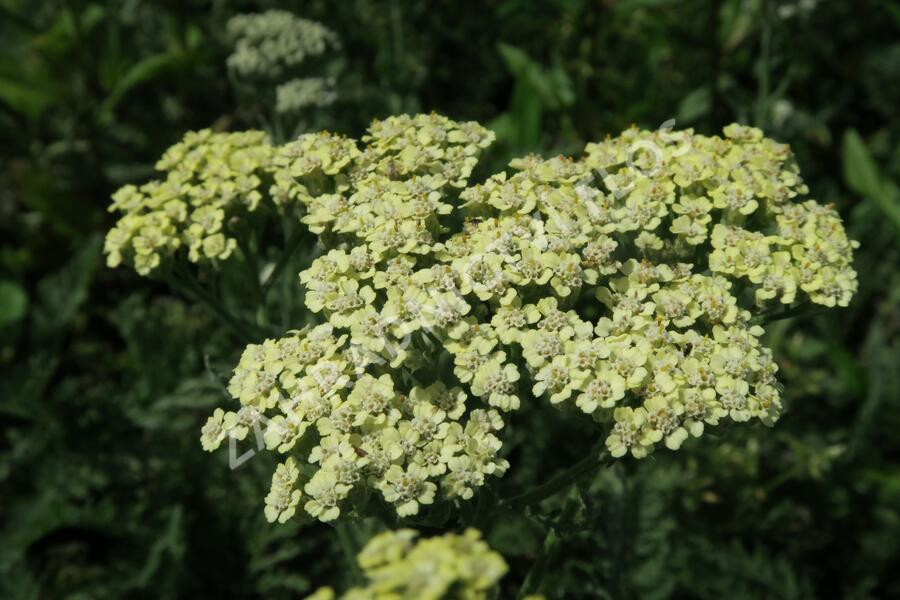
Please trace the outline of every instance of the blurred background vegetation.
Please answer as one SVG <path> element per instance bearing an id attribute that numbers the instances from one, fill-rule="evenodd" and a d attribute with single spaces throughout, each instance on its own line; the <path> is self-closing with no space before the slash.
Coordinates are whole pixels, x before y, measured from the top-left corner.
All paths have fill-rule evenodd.
<path id="1" fill-rule="evenodd" d="M 104 268 L 100 252 L 110 193 L 122 184 L 147 180 L 160 153 L 190 129 L 262 127 L 266 108 L 235 84 L 225 61 L 231 51 L 226 24 L 234 14 L 282 8 L 326 25 L 342 39 L 338 57 L 327 67 L 338 92 L 334 103 L 303 116 L 302 127 L 360 134 L 372 117 L 431 110 L 488 124 L 499 136 L 484 171 L 500 169 L 510 157 L 528 152 L 578 153 L 585 143 L 635 124 L 653 129 L 668 119 L 710 135 L 733 120 L 756 125 L 792 147 L 816 199 L 836 204 L 860 248 L 855 256 L 861 290 L 849 308 L 780 321 L 768 327 L 789 409 L 774 429 L 739 428 L 605 471 L 576 498 L 578 528 L 556 528 L 557 543 L 546 556 L 548 598 L 900 598 L 900 119 L 900 5 L 892 0 L 509 0 L 431 0 L 260 2 L 177 0 L 0 0 L 0 598 L 294 597 L 326 582 L 340 582 L 344 566 L 329 527 L 266 524 L 261 505 L 272 466 L 261 456 L 232 473 L 224 451 L 210 457 L 199 448 L 199 427 L 222 395 L 222 383 L 240 348 L 199 308 L 158 283 Z M 523 489 L 579 457 L 592 443 L 590 431 L 577 429 L 546 405 L 518 412 L 508 447 L 513 468 L 495 492 Z M 514 595 L 563 507 L 559 497 L 530 512 L 507 515 L 489 531 L 489 540 L 511 563 L 503 595 Z"/>

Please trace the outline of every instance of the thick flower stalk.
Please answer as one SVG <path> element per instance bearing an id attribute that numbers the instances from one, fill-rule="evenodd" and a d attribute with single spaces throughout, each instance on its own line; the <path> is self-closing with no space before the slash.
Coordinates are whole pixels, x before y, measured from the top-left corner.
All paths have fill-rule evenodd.
<path id="1" fill-rule="evenodd" d="M 524 157 L 479 185 L 467 183 L 478 157 L 494 136 L 475 123 L 457 123 L 433 114 L 377 120 L 360 143 L 334 134 L 307 135 L 267 153 L 268 202 L 280 210 L 299 210 L 302 222 L 321 239 L 322 253 L 300 276 L 307 308 L 322 319 L 320 325 L 247 347 L 228 388 L 241 407 L 234 411 L 217 410 L 203 429 L 203 447 L 209 450 L 259 429 L 268 448 L 283 455 L 265 504 L 268 519 L 284 521 L 299 511 L 328 522 L 349 510 L 367 514 L 373 501 L 392 507 L 400 517 L 415 515 L 432 502 L 468 500 L 489 476 L 501 476 L 510 465 L 502 457 L 502 428 L 516 410 L 539 399 L 594 421 L 611 457 L 645 457 L 661 445 L 673 450 L 717 424 L 755 420 L 772 425 L 782 410 L 771 351 L 762 345 L 759 318 L 806 303 L 844 307 L 857 289 L 850 242 L 834 209 L 805 198 L 808 191 L 787 147 L 763 137 L 759 130 L 736 125 L 726 127 L 723 137 L 631 129 L 616 138 L 588 145 L 582 159 Z"/>
<path id="2" fill-rule="evenodd" d="M 507 565 L 501 556 L 489 548 L 476 529 L 469 529 L 460 535 L 450 534 L 420 540 L 416 531 L 409 529 L 381 533 L 372 538 L 356 558 L 368 582 L 364 587 L 353 587 L 338 597 L 331 588 L 320 588 L 306 600 L 356 600 L 369 599 L 424 600 L 455 599 L 479 600 L 493 597 L 497 584 L 507 571 Z"/>

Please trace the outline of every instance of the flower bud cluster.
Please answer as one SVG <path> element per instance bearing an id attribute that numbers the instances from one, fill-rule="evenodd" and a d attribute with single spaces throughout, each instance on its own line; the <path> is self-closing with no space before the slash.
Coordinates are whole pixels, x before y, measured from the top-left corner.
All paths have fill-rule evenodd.
<path id="1" fill-rule="evenodd" d="M 380 533 L 369 541 L 357 557 L 368 583 L 363 587 L 354 587 L 339 597 L 343 600 L 382 599 L 403 600 L 437 600 L 451 598 L 471 600 L 485 600 L 493 595 L 497 584 L 508 570 L 505 560 L 482 540 L 480 532 L 471 528 L 460 534 L 449 534 L 420 540 L 416 531 L 408 529 Z M 307 600 L 333 600 L 338 597 L 332 589 L 325 587 L 307 597 Z"/>

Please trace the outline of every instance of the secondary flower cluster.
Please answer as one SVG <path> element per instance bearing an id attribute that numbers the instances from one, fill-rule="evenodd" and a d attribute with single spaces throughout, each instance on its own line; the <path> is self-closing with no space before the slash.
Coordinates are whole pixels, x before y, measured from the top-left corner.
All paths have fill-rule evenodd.
<path id="1" fill-rule="evenodd" d="M 477 530 L 468 528 L 462 535 L 451 534 L 419 540 L 417 531 L 408 528 L 379 534 L 372 538 L 358 556 L 358 563 L 368 580 L 366 587 L 354 587 L 339 597 L 343 600 L 385 599 L 398 600 L 429 600 L 452 599 L 480 600 L 491 597 L 497 584 L 507 571 L 507 565 L 501 556 L 488 547 Z M 306 600 L 333 600 L 337 597 L 331 588 L 320 588 Z"/>
<path id="2" fill-rule="evenodd" d="M 331 325 L 321 325 L 306 331 L 246 348 L 227 389 L 243 406 L 236 412 L 217 410 L 204 427 L 201 439 L 204 449 L 212 451 L 230 437 L 243 441 L 256 427 L 262 432 L 267 449 L 290 456 L 276 470 L 266 502 L 266 515 L 270 521 L 287 521 L 301 505 L 308 514 L 325 522 L 337 518 L 347 502 L 363 503 L 371 492 L 378 492 L 402 517 L 417 514 L 421 505 L 433 504 L 438 483 L 447 497 L 469 499 L 487 475 L 503 475 L 509 464 L 496 455 L 501 446 L 497 433 L 505 425 L 496 410 L 467 409 L 467 394 L 459 387 L 449 388 L 439 381 L 425 387 L 414 385 L 406 392 L 401 388 L 401 378 L 392 376 L 393 370 L 375 355 L 354 344 L 348 334 L 337 335 Z"/>
<path id="3" fill-rule="evenodd" d="M 745 126 L 729 125 L 724 137 L 632 130 L 587 148 L 583 159 L 524 157 L 481 184 L 466 186 L 478 156 L 494 137 L 478 125 L 422 115 L 374 122 L 361 149 L 354 140 L 330 134 L 309 135 L 273 151 L 271 196 L 275 205 L 304 207 L 303 222 L 323 240 L 324 252 L 300 276 L 308 309 L 328 322 L 322 327 L 247 349 L 230 388 L 244 406 L 236 413 L 217 412 L 204 429 L 204 445 L 212 449 L 229 435 L 239 437 L 267 410 L 269 447 L 291 454 L 277 472 L 266 504 L 269 519 L 288 519 L 300 505 L 318 519 L 334 519 L 345 506 L 361 507 L 374 489 L 404 517 L 433 501 L 436 490 L 448 498 L 469 498 L 487 475 L 502 474 L 508 466 L 499 456 L 501 411 L 514 411 L 535 396 L 586 414 L 600 425 L 611 455 L 645 457 L 660 443 L 672 449 L 723 421 L 773 423 L 781 410 L 772 355 L 758 340 L 763 331 L 750 320 L 773 303 L 789 304 L 800 299 L 823 305 L 846 305 L 856 288 L 852 248 L 834 211 L 801 197 L 808 192 L 786 147 Z"/>
<path id="4" fill-rule="evenodd" d="M 276 101 L 275 108 L 277 113 L 296 113 L 307 107 L 323 107 L 333 104 L 337 99 L 337 94 L 334 90 L 334 78 L 310 77 L 292 79 L 276 88 Z"/>
<path id="5" fill-rule="evenodd" d="M 361 506 L 372 492 L 378 493 L 401 517 L 416 514 L 421 504 L 433 504 L 438 485 L 446 498 L 470 498 L 488 475 L 502 476 L 509 464 L 496 455 L 501 446 L 497 433 L 505 424 L 497 411 L 473 407 L 461 386 L 446 385 L 438 379 L 421 386 L 411 382 L 406 367 L 421 350 L 421 341 L 399 339 L 395 345 L 377 323 L 351 325 L 348 320 L 337 327 L 331 323 L 246 348 L 228 389 L 244 406 L 236 412 L 217 411 L 203 429 L 203 447 L 212 451 L 228 438 L 243 439 L 264 421 L 266 446 L 290 457 L 277 470 L 265 505 L 268 519 L 286 521 L 301 505 L 309 515 L 324 521 L 335 519 L 346 504 Z M 330 228 L 332 242 L 337 242 L 336 222 L 354 239 L 369 230 L 391 228 L 397 223 L 382 218 L 378 225 L 360 225 L 361 221 L 378 219 L 377 196 L 365 197 L 378 186 L 390 187 L 398 204 L 430 203 L 404 215 L 404 223 L 413 225 L 424 252 L 438 225 L 431 211 L 450 212 L 436 206 L 443 186 L 461 187 L 491 135 L 477 125 L 460 125 L 434 114 L 413 118 L 394 118 L 374 124 L 361 151 L 353 140 L 329 134 L 307 135 L 278 149 L 271 162 L 274 183 L 270 191 L 275 204 L 281 208 L 299 203 L 309 208 L 303 220 L 318 234 Z M 325 289 L 329 283 L 311 285 L 306 304 L 315 307 L 314 289 L 325 296 L 318 311 L 336 299 L 348 310 L 363 308 L 372 290 L 356 287 L 337 299 Z M 357 251 L 346 255 L 333 248 L 328 255 L 345 268 L 374 269 L 377 261 Z M 333 182 L 331 186 L 313 185 L 324 179 Z M 394 235 L 406 243 L 400 231 Z"/>
<path id="6" fill-rule="evenodd" d="M 808 201 L 800 205 L 787 206 L 776 216 L 777 228 L 769 235 L 735 226 L 715 225 L 711 236 L 713 251 L 708 262 L 712 271 L 747 279 L 754 285 L 756 302 L 760 305 L 775 297 L 785 304 L 794 302 L 799 292 L 806 294 L 813 303 L 832 307 L 836 305 L 846 306 L 857 289 L 856 274 L 851 266 L 852 248 L 857 245 L 846 238 L 840 218 L 832 208 Z"/>
<path id="7" fill-rule="evenodd" d="M 319 23 L 296 17 L 287 11 L 271 10 L 262 13 L 237 15 L 228 21 L 228 32 L 234 43 L 234 50 L 227 60 L 228 67 L 238 82 L 261 90 L 264 94 L 274 87 L 274 110 L 281 114 L 296 114 L 306 109 L 331 105 L 337 100 L 334 78 L 315 75 L 311 71 L 311 61 L 319 63 L 340 45 L 337 35 Z M 313 70 L 320 71 L 325 67 L 320 64 Z"/>
<path id="8" fill-rule="evenodd" d="M 786 145 L 764 138 L 759 129 L 733 125 L 725 128 L 725 138 L 631 130 L 618 138 L 588 145 L 586 163 L 603 171 L 608 187 L 627 193 L 625 202 L 616 203 L 618 231 L 635 231 L 637 245 L 658 258 L 674 257 L 686 259 L 730 277 L 749 280 L 755 292 L 756 306 L 774 298 L 785 304 L 794 303 L 800 293 L 814 303 L 829 306 L 846 306 L 858 287 L 852 264 L 852 250 L 857 244 L 847 239 L 840 218 L 833 209 L 810 200 L 795 204 L 795 199 L 809 192 Z M 666 233 L 673 234 L 675 238 L 663 239 Z"/>
<path id="9" fill-rule="evenodd" d="M 115 267 L 123 263 L 129 264 L 141 275 L 148 275 L 183 247 L 192 263 L 214 263 L 229 258 L 238 243 L 227 227 L 231 219 L 256 210 L 263 198 L 264 169 L 271 163 L 272 147 L 264 133 L 256 131 L 236 133 L 214 133 L 209 130 L 188 133 L 182 141 L 168 149 L 155 167 L 166 174 L 165 180 L 155 180 L 141 186 L 125 185 L 114 194 L 110 211 L 123 214 L 106 236 L 105 245 L 108 266 Z"/>
<path id="10" fill-rule="evenodd" d="M 294 192 L 308 209 L 303 220 L 315 234 L 329 234 L 331 246 L 345 245 L 350 251 L 373 253 L 373 259 L 413 254 L 428 255 L 443 230 L 439 218 L 454 211 L 452 201 L 457 189 L 465 186 L 482 150 L 494 140 L 493 133 L 474 123 L 456 123 L 437 114 L 395 117 L 374 122 L 367 136 L 363 137 L 364 150 L 358 151 L 354 140 L 322 134 L 316 141 L 315 147 L 287 145 L 294 161 L 274 176 L 283 187 Z M 310 194 L 302 178 L 312 176 L 334 177 L 336 193 Z"/>
<path id="11" fill-rule="evenodd" d="M 297 17 L 289 12 L 281 10 L 270 10 L 257 14 L 243 14 L 232 17 L 227 24 L 227 30 L 234 43 L 234 50 L 227 60 L 228 67 L 241 77 L 277 80 L 290 73 L 310 58 L 319 56 L 330 50 L 338 48 L 340 44 L 337 35 L 320 23 Z"/>

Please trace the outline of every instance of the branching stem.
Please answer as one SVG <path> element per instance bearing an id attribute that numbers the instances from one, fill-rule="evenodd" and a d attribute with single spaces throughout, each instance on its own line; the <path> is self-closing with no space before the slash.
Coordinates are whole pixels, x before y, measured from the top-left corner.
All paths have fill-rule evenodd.
<path id="1" fill-rule="evenodd" d="M 578 480 L 602 466 L 607 466 L 611 458 L 605 450 L 595 447 L 585 457 L 567 469 L 562 471 L 551 479 L 527 492 L 502 501 L 497 505 L 500 510 L 506 509 L 519 510 L 539 502 L 556 494 Z"/>
<path id="2" fill-rule="evenodd" d="M 360 584 L 364 583 L 364 578 L 356 558 L 361 549 L 353 524 L 344 520 L 338 520 L 335 524 L 338 540 L 346 561 L 352 579 L 355 584 Z"/>
<path id="3" fill-rule="evenodd" d="M 289 263 L 291 258 L 303 239 L 303 233 L 302 229 L 298 227 L 291 235 L 286 242 L 284 250 L 281 256 L 271 272 L 262 285 L 262 293 L 264 297 L 273 285 L 277 282 L 282 273 Z"/>
<path id="4" fill-rule="evenodd" d="M 177 262 L 175 271 L 178 276 L 173 283 L 199 300 L 227 327 L 242 341 L 246 343 L 252 342 L 256 337 L 248 326 L 233 315 L 211 294 L 200 284 L 191 272 Z"/>
<path id="5" fill-rule="evenodd" d="M 559 535 L 554 527 L 550 526 L 540 550 L 525 578 L 516 598 L 520 599 L 539 591 L 548 566 L 560 542 Z M 577 484 L 573 482 L 570 489 L 570 493 L 565 502 L 559 517 L 559 523 L 569 522 L 575 514 L 579 506 Z"/>

